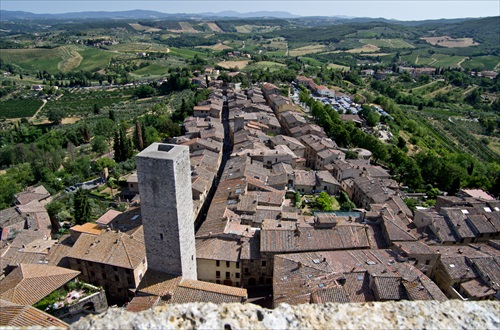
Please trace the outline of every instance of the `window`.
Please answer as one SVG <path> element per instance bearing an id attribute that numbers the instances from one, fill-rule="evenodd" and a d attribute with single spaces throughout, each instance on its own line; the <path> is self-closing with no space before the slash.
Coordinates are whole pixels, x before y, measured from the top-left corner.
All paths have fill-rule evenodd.
<path id="1" fill-rule="evenodd" d="M 119 278 L 116 274 L 114 277 L 116 282 L 119 282 Z"/>
<path id="2" fill-rule="evenodd" d="M 105 273 L 102 273 L 102 277 L 103 279 L 107 279 L 107 277 Z"/>
<path id="3" fill-rule="evenodd" d="M 430 264 L 430 260 L 426 260 L 425 263 L 425 265 L 429 265 Z"/>
<path id="4" fill-rule="evenodd" d="M 229 279 L 230 277 L 230 272 L 226 272 L 226 279 Z"/>
<path id="5" fill-rule="evenodd" d="M 262 267 L 266 267 L 266 262 L 264 259 L 261 263 Z"/>
<path id="6" fill-rule="evenodd" d="M 219 267 L 220 265 L 220 261 L 218 260 L 216 260 L 216 267 Z"/>
<path id="7" fill-rule="evenodd" d="M 226 267 L 229 268 L 230 266 L 230 261 L 226 261 Z"/>
<path id="8" fill-rule="evenodd" d="M 236 262 L 236 268 L 240 268 L 240 266 L 239 262 Z"/>
<path id="9" fill-rule="evenodd" d="M 81 261 L 78 259 L 76 260 L 77 264 L 81 264 Z"/>
<path id="10" fill-rule="evenodd" d="M 240 273 L 235 273 L 235 276 L 236 278 L 240 278 Z"/>
<path id="11" fill-rule="evenodd" d="M 216 271 L 216 278 L 220 278 L 221 277 L 220 272 L 221 271 Z"/>
<path id="12" fill-rule="evenodd" d="M 163 242 L 163 233 L 160 233 L 160 238 Z"/>
<path id="13" fill-rule="evenodd" d="M 245 274 L 249 274 L 249 268 L 247 267 L 246 266 L 244 270 Z"/>
<path id="14" fill-rule="evenodd" d="M 117 266 L 113 266 L 113 270 L 116 271 L 118 271 L 118 267 Z"/>

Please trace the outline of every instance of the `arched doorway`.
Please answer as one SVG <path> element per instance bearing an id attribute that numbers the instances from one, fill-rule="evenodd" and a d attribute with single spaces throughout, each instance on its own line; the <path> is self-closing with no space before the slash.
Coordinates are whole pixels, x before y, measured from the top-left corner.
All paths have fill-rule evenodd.
<path id="1" fill-rule="evenodd" d="M 248 286 L 256 286 L 257 284 L 257 282 L 255 278 L 251 277 L 248 280 Z"/>

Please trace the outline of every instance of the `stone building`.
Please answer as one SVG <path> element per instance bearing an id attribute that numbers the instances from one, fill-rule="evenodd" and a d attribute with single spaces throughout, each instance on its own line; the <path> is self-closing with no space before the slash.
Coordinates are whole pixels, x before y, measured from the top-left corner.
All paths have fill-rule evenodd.
<path id="1" fill-rule="evenodd" d="M 137 155 L 136 160 L 141 200 L 141 209 L 145 236 L 146 252 L 151 269 L 174 275 L 182 275 L 184 279 L 197 279 L 196 254 L 193 220 L 193 208 L 190 167 L 189 148 L 183 146 L 154 143 Z"/>

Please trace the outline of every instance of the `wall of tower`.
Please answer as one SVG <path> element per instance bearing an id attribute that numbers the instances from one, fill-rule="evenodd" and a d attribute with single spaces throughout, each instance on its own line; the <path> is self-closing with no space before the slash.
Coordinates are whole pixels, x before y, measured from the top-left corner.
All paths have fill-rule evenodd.
<path id="1" fill-rule="evenodd" d="M 180 275 L 188 279 L 197 279 L 193 208 L 190 169 L 189 148 L 184 146 L 154 143 L 137 155 L 136 160 L 138 178 L 141 201 L 141 210 L 144 232 L 148 267 L 163 272 L 176 275 Z"/>

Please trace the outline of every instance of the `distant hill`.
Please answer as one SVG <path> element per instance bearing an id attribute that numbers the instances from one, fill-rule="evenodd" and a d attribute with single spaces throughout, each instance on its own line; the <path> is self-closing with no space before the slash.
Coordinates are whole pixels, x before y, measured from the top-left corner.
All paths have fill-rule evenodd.
<path id="1" fill-rule="evenodd" d="M 0 10 L 0 16 L 1 20 L 30 19 L 147 19 L 170 18 L 181 18 L 185 19 L 190 18 L 220 17 L 243 18 L 269 17 L 287 19 L 301 17 L 287 12 L 277 11 L 261 11 L 246 13 L 241 13 L 233 11 L 227 11 L 216 13 L 204 13 L 194 14 L 178 13 L 174 14 L 164 13 L 156 11 L 144 10 L 115 11 L 111 12 L 99 11 L 78 12 L 55 14 L 38 14 L 22 11 L 12 11 Z"/>

